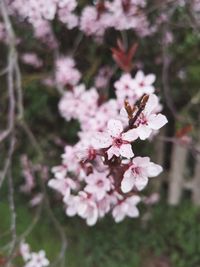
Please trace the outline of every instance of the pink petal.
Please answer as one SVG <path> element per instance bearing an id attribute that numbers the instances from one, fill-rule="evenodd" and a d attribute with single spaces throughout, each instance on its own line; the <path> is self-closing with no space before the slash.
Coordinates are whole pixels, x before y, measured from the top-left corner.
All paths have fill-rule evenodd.
<path id="1" fill-rule="evenodd" d="M 127 176 L 125 177 L 124 177 L 121 183 L 121 189 L 123 193 L 127 193 L 131 191 L 134 185 L 134 180 L 135 180 L 133 176 Z"/>
<path id="2" fill-rule="evenodd" d="M 136 157 L 132 160 L 133 164 L 136 164 L 134 165 L 139 166 L 145 168 L 149 165 L 150 161 L 150 158 L 148 157 Z"/>
<path id="3" fill-rule="evenodd" d="M 93 226 L 97 221 L 98 217 L 98 211 L 96 207 L 97 206 L 93 207 L 89 213 L 87 218 L 86 221 L 89 226 Z"/>
<path id="4" fill-rule="evenodd" d="M 135 185 L 136 187 L 139 191 L 143 190 L 146 186 L 148 182 L 148 178 L 146 177 L 137 177 L 135 181 Z"/>
<path id="5" fill-rule="evenodd" d="M 114 155 L 118 157 L 119 157 L 120 153 L 119 148 L 113 146 L 107 150 L 108 157 L 109 161 L 112 157 Z"/>
<path id="6" fill-rule="evenodd" d="M 163 170 L 163 168 L 159 165 L 152 162 L 151 162 L 147 168 L 148 176 L 150 177 L 154 177 L 159 175 Z"/>
<path id="7" fill-rule="evenodd" d="M 142 125 L 138 127 L 137 130 L 138 135 L 141 140 L 143 140 L 147 139 L 150 135 L 152 131 L 149 127 L 148 129 L 148 126 Z"/>
<path id="8" fill-rule="evenodd" d="M 154 74 L 150 74 L 146 76 L 145 79 L 145 85 L 150 85 L 155 82 L 156 78 L 156 76 Z"/>
<path id="9" fill-rule="evenodd" d="M 91 141 L 92 145 L 95 149 L 105 148 L 109 147 L 112 143 L 112 139 L 107 133 L 103 133 L 97 132 L 99 133 L 95 133 L 94 136 Z"/>
<path id="10" fill-rule="evenodd" d="M 120 155 L 123 157 L 128 158 L 128 159 L 133 157 L 134 156 L 131 145 L 129 144 L 123 144 L 120 148 Z"/>
<path id="11" fill-rule="evenodd" d="M 127 200 L 129 204 L 133 205 L 137 205 L 141 200 L 141 199 L 138 195 L 134 195 L 134 196 L 128 198 Z"/>
<path id="12" fill-rule="evenodd" d="M 145 86 L 144 90 L 143 88 L 143 93 L 150 94 L 154 93 L 155 90 L 153 86 Z"/>
<path id="13" fill-rule="evenodd" d="M 123 140 L 131 142 L 137 139 L 138 138 L 138 134 L 136 129 L 134 129 L 127 131 L 127 132 L 122 134 L 122 138 Z"/>
<path id="14" fill-rule="evenodd" d="M 77 212 L 79 216 L 84 217 L 85 213 L 87 210 L 87 204 L 84 202 L 79 202 L 77 206 Z"/>
<path id="15" fill-rule="evenodd" d="M 143 82 L 144 78 L 144 73 L 141 71 L 139 71 L 136 73 L 135 80 L 139 83 Z"/>
<path id="16" fill-rule="evenodd" d="M 108 121 L 108 126 L 107 124 L 108 129 L 108 133 L 112 136 L 115 137 L 119 137 L 123 130 L 123 126 L 121 122 L 122 121 L 112 119 Z"/>
<path id="17" fill-rule="evenodd" d="M 164 126 L 168 121 L 167 119 L 164 115 L 160 114 L 157 115 L 153 114 L 149 117 L 148 125 L 154 130 L 157 130 Z"/>
<path id="18" fill-rule="evenodd" d="M 66 210 L 66 214 L 71 217 L 76 215 L 76 210 L 74 206 L 68 206 Z"/>
<path id="19" fill-rule="evenodd" d="M 121 211 L 120 207 L 115 207 L 112 212 L 112 214 L 116 223 L 120 222 L 124 219 L 125 215 L 123 211 Z"/>
<path id="20" fill-rule="evenodd" d="M 149 114 L 153 112 L 159 104 L 159 102 L 158 98 L 155 94 L 151 94 L 149 97 L 149 98 L 145 107 L 145 114 Z"/>
<path id="21" fill-rule="evenodd" d="M 139 215 L 139 210 L 136 208 L 138 207 L 132 206 L 130 207 L 129 208 L 127 214 L 129 217 L 134 218 L 138 217 Z"/>

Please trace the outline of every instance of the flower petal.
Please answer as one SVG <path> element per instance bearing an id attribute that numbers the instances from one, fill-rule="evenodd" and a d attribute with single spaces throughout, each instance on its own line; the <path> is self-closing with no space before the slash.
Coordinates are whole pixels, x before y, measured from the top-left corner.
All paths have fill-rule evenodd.
<path id="1" fill-rule="evenodd" d="M 141 201 L 141 197 L 138 196 L 138 195 L 134 195 L 132 196 L 127 199 L 128 203 L 132 205 L 136 205 Z"/>
<path id="2" fill-rule="evenodd" d="M 112 119 L 108 121 L 108 132 L 111 136 L 115 137 L 119 137 L 123 130 L 123 126 L 121 122 L 122 121 Z"/>
<path id="3" fill-rule="evenodd" d="M 128 159 L 133 157 L 134 155 L 132 149 L 131 144 L 125 144 L 121 145 L 121 146 L 119 150 L 120 150 L 120 155 L 126 158 L 128 158 Z"/>
<path id="4" fill-rule="evenodd" d="M 168 121 L 166 117 L 164 115 L 160 114 L 157 115 L 153 114 L 151 115 L 150 115 L 149 119 L 148 124 L 153 130 L 157 130 L 164 126 Z"/>
<path id="5" fill-rule="evenodd" d="M 148 178 L 146 177 L 137 177 L 135 180 L 135 184 L 136 188 L 140 191 L 143 190 L 146 186 L 148 182 Z"/>
<path id="6" fill-rule="evenodd" d="M 98 132 L 94 134 L 94 136 L 91 141 L 92 145 L 95 149 L 105 148 L 109 147 L 112 143 L 112 138 L 106 133 L 105 133 Z"/>
<path id="7" fill-rule="evenodd" d="M 138 134 L 136 129 L 131 129 L 133 130 L 130 130 L 122 134 L 122 138 L 123 140 L 131 142 L 137 139 L 138 138 Z"/>
<path id="8" fill-rule="evenodd" d="M 155 82 L 156 78 L 156 76 L 154 74 L 150 74 L 146 76 L 145 79 L 145 85 L 150 85 Z"/>
<path id="9" fill-rule="evenodd" d="M 75 216 L 77 211 L 76 210 L 74 206 L 68 206 L 66 210 L 66 214 L 70 217 L 71 217 Z"/>
<path id="10" fill-rule="evenodd" d="M 130 206 L 128 210 L 127 215 L 132 218 L 135 218 L 139 216 L 139 211 L 137 207 L 135 206 Z"/>
<path id="11" fill-rule="evenodd" d="M 163 170 L 163 168 L 159 165 L 152 162 L 150 163 L 149 164 L 147 168 L 148 176 L 150 177 L 154 177 L 159 175 Z"/>
<path id="12" fill-rule="evenodd" d="M 145 107 L 145 114 L 151 114 L 156 108 L 159 104 L 159 102 L 158 97 L 154 94 L 152 94 L 150 95 Z"/>
<path id="13" fill-rule="evenodd" d="M 142 125 L 138 127 L 137 130 L 138 135 L 141 140 L 143 140 L 147 139 L 150 135 L 152 131 L 149 127 L 148 129 L 148 126 Z"/>
<path id="14" fill-rule="evenodd" d="M 112 146 L 107 150 L 108 159 L 110 160 L 112 157 L 114 155 L 118 157 L 119 157 L 120 153 L 120 151 L 118 147 Z"/>
<path id="15" fill-rule="evenodd" d="M 144 73 L 140 70 L 136 73 L 135 78 L 135 80 L 139 83 L 143 82 L 144 78 Z"/>
<path id="16" fill-rule="evenodd" d="M 121 189 L 123 193 L 127 193 L 131 191 L 134 185 L 135 181 L 135 180 L 133 176 L 125 176 L 122 181 L 121 184 Z"/>

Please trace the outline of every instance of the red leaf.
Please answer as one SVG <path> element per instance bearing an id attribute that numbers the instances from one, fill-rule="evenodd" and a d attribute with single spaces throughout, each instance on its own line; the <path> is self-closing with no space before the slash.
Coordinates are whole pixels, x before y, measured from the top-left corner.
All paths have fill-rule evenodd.
<path id="1" fill-rule="evenodd" d="M 184 127 L 180 129 L 176 132 L 176 136 L 177 138 L 181 138 L 186 135 L 187 135 L 191 132 L 193 128 L 191 124 L 190 124 L 188 125 L 187 125 Z"/>
<path id="2" fill-rule="evenodd" d="M 112 56 L 114 60 L 120 68 L 126 72 L 130 72 L 132 70 L 133 66 L 132 61 L 137 49 L 138 45 L 137 43 L 132 44 L 132 46 L 126 51 L 122 42 L 119 38 L 117 41 L 117 47 L 115 48 L 111 48 L 112 54 Z"/>

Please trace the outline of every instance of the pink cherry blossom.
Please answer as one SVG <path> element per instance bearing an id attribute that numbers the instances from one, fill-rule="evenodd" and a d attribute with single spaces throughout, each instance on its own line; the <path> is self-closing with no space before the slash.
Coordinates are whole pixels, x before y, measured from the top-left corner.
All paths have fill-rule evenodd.
<path id="1" fill-rule="evenodd" d="M 158 193 L 152 193 L 151 195 L 143 198 L 143 202 L 147 205 L 151 206 L 154 205 L 159 202 L 160 198 L 160 194 Z"/>
<path id="2" fill-rule="evenodd" d="M 66 92 L 61 99 L 59 103 L 59 109 L 62 116 L 68 121 L 72 119 L 77 119 L 82 123 L 83 121 L 83 123 L 89 119 L 87 118 L 93 117 L 96 113 L 97 110 L 98 94 L 95 88 L 89 88 L 91 89 L 86 91 L 85 85 L 81 84 L 79 85 L 74 87 L 73 91 L 71 92 Z"/>
<path id="3" fill-rule="evenodd" d="M 33 169 L 33 167 L 26 154 L 21 157 L 21 162 L 23 170 L 23 174 L 25 181 L 25 183 L 24 184 L 20 186 L 20 191 L 24 192 L 25 193 L 29 193 L 34 189 L 36 185 L 35 180 L 35 175 Z"/>
<path id="4" fill-rule="evenodd" d="M 104 33 L 110 22 L 110 17 L 108 13 L 106 12 L 104 12 L 99 15 L 97 10 L 96 7 L 92 6 L 86 6 L 83 10 L 81 15 L 80 22 L 80 28 L 85 34 L 89 36 L 91 35 L 99 37 L 102 37 Z"/>
<path id="5" fill-rule="evenodd" d="M 135 157 L 137 158 L 133 158 L 133 159 L 130 166 L 126 172 L 125 171 L 124 176 L 121 184 L 121 188 L 124 193 L 126 193 L 130 191 L 134 188 L 135 188 L 140 191 L 141 190 L 145 188 L 148 182 L 148 177 L 154 177 L 158 175 L 162 172 L 162 167 L 152 162 L 150 162 L 150 158 L 148 157 Z"/>
<path id="6" fill-rule="evenodd" d="M 63 166 L 56 166 L 58 167 L 54 167 L 52 171 L 54 172 L 56 178 L 49 180 L 48 185 L 50 187 L 61 193 L 65 198 L 69 197 L 71 193 L 71 190 L 75 190 L 77 186 L 75 182 L 70 178 L 65 175 L 67 175 L 67 171 L 65 167 Z"/>
<path id="7" fill-rule="evenodd" d="M 45 252 L 42 250 L 37 253 L 33 252 L 32 254 L 31 252 L 31 257 L 30 261 L 27 262 L 25 266 L 26 267 L 44 267 L 49 266 L 49 261 L 46 257 Z"/>
<path id="8" fill-rule="evenodd" d="M 16 13 L 22 17 L 22 19 L 28 19 L 29 23 L 33 25 L 34 28 L 39 26 L 38 25 L 45 21 L 50 21 L 56 18 L 56 15 L 58 15 L 57 18 L 66 25 L 70 29 L 78 25 L 78 19 L 74 13 L 73 13 L 77 5 L 77 1 L 75 0 L 64 0 L 66 1 L 60 0 L 28 0 L 30 1 L 22 0 L 14 0 L 10 3 L 9 7 L 11 13 Z M 73 23 L 71 22 L 73 19 Z"/>
<path id="9" fill-rule="evenodd" d="M 58 46 L 58 44 L 53 32 L 52 27 L 49 21 L 43 20 L 42 21 L 38 21 L 38 24 L 35 25 L 33 24 L 34 33 L 35 37 L 41 41 L 43 43 L 50 49 L 56 49 Z"/>
<path id="10" fill-rule="evenodd" d="M 72 189 L 76 189 L 76 184 L 72 179 L 68 178 L 63 178 L 65 179 L 51 179 L 48 184 L 49 186 L 50 187 L 61 193 L 65 198 L 69 197 Z"/>
<path id="11" fill-rule="evenodd" d="M 22 53 L 21 59 L 23 62 L 24 63 L 28 65 L 30 65 L 36 68 L 40 68 L 43 64 L 42 60 L 36 55 L 38 54 L 32 53 L 24 53 L 23 55 Z"/>
<path id="12" fill-rule="evenodd" d="M 114 28 L 118 30 L 122 30 L 135 29 L 135 30 L 139 35 L 144 36 L 149 34 L 149 25 L 146 17 L 144 13 L 143 11 L 142 13 L 141 7 L 144 7 L 146 3 L 145 1 L 136 1 L 132 0 L 130 1 L 122 0 L 124 1 L 119 0 L 115 0 L 113 1 L 108 1 L 106 2 L 106 6 L 109 12 L 112 19 L 112 24 L 111 24 Z"/>
<path id="13" fill-rule="evenodd" d="M 22 242 L 21 244 L 20 242 L 20 249 L 19 247 L 20 253 L 24 261 L 26 261 L 30 259 L 31 257 L 30 246 L 26 243 Z"/>
<path id="14" fill-rule="evenodd" d="M 125 199 L 119 200 L 118 204 L 113 208 L 112 214 L 116 223 L 120 222 L 127 216 L 133 218 L 135 218 L 139 216 L 139 211 L 137 207 L 136 206 L 140 201 L 141 200 L 139 196 L 132 196 Z"/>
<path id="15" fill-rule="evenodd" d="M 68 85 L 72 85 L 72 86 L 76 85 L 79 81 L 81 77 L 81 75 L 79 71 L 75 68 L 75 61 L 70 57 L 62 57 L 56 60 L 56 71 L 55 76 L 57 84 L 64 86 Z"/>
<path id="16" fill-rule="evenodd" d="M 137 91 L 137 95 L 140 97 L 144 94 L 150 94 L 154 93 L 155 89 L 153 85 L 152 85 L 155 81 L 155 75 L 153 74 L 149 74 L 145 76 L 143 72 L 142 71 L 138 71 L 135 76 L 134 80 L 135 84 L 135 90 Z"/>
<path id="17" fill-rule="evenodd" d="M 113 203 L 113 198 L 114 198 L 112 194 L 106 194 L 104 198 L 97 202 L 98 212 L 99 217 L 101 218 L 105 216 L 110 210 Z"/>
<path id="18" fill-rule="evenodd" d="M 123 74 L 119 80 L 114 83 L 114 87 L 116 88 L 116 92 L 117 100 L 119 104 L 119 107 L 122 108 L 124 104 L 124 100 L 128 100 L 131 104 L 133 104 L 138 100 L 139 96 L 138 91 L 137 93 L 137 88 L 136 84 L 134 80 L 130 74 Z"/>
<path id="19" fill-rule="evenodd" d="M 149 137 L 151 133 L 155 130 L 159 130 L 162 127 L 167 123 L 167 118 L 163 115 L 159 113 L 158 115 L 157 112 L 157 111 L 159 103 L 157 96 L 153 94 L 151 94 L 148 100 L 144 110 L 137 119 L 135 123 L 136 128 L 138 135 L 141 140 L 143 140 Z"/>
<path id="20" fill-rule="evenodd" d="M 25 263 L 24 267 L 44 267 L 49 266 L 50 262 L 49 261 L 46 257 L 46 254 L 44 250 L 40 250 L 40 251 L 36 253 L 37 252 L 31 252 L 30 247 L 27 243 L 23 242 L 20 245 L 19 249 L 23 259 Z"/>
<path id="21" fill-rule="evenodd" d="M 111 182 L 109 178 L 106 176 L 108 176 L 108 172 L 102 173 L 95 171 L 95 172 L 86 177 L 85 180 L 87 184 L 84 190 L 89 193 L 94 195 L 95 199 L 99 201 L 103 199 L 106 195 L 107 192 L 110 191 L 111 187 Z"/>
<path id="22" fill-rule="evenodd" d="M 66 24 L 68 29 L 71 29 L 77 26 L 78 24 L 78 18 L 73 12 L 77 6 L 77 1 L 75 0 L 57 0 L 59 9 L 58 10 L 58 17 L 61 22 L 65 24 Z"/>
<path id="23" fill-rule="evenodd" d="M 98 218 L 98 209 L 96 204 L 94 200 L 91 195 L 81 191 L 77 197 L 76 201 L 76 205 L 77 213 L 80 217 L 84 218 L 89 226 L 91 226 L 95 224 Z"/>
<path id="24" fill-rule="evenodd" d="M 96 134 L 96 136 L 93 141 L 94 148 L 98 149 L 103 148 L 110 148 L 107 150 L 108 158 L 109 159 L 111 159 L 113 155 L 117 156 L 118 158 L 121 154 L 122 157 L 130 158 L 134 155 L 132 150 L 131 143 L 132 141 L 136 140 L 138 136 L 137 135 L 135 130 L 130 130 L 126 132 L 123 132 L 123 126 L 121 122 L 122 121 L 112 119 L 108 121 L 107 130 L 107 132 L 101 133 L 100 132 Z"/>
<path id="25" fill-rule="evenodd" d="M 30 207 L 35 207 L 39 205 L 43 200 L 44 196 L 42 193 L 36 193 L 38 194 L 34 195 L 32 199 L 31 199 L 29 203 Z"/>
<path id="26" fill-rule="evenodd" d="M 84 132 L 88 132 L 88 130 L 89 128 L 92 133 L 93 131 L 92 135 L 94 136 L 94 132 L 99 131 L 103 131 L 106 127 L 109 119 L 113 119 L 117 117 L 118 115 L 118 105 L 116 101 L 117 100 L 112 99 L 104 103 L 96 109 L 96 111 L 93 115 L 82 120 L 81 127 Z"/>

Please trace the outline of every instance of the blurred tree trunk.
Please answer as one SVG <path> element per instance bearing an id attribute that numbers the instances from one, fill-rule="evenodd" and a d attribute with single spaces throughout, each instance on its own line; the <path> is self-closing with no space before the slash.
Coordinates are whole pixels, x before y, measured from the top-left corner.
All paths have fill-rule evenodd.
<path id="1" fill-rule="evenodd" d="M 192 198 L 193 202 L 195 205 L 199 205 L 200 207 L 200 154 L 197 154 L 196 162 L 195 166 L 193 182 Z M 198 144 L 197 148 L 200 152 L 200 130 L 199 128 L 198 135 Z"/>
<path id="2" fill-rule="evenodd" d="M 154 163 L 161 165 L 163 168 L 164 164 L 164 157 L 165 153 L 164 149 L 165 147 L 165 142 L 158 137 L 166 136 L 165 135 L 165 130 L 163 129 L 161 129 L 157 137 L 154 142 L 154 154 L 152 155 L 152 159 Z M 163 181 L 163 179 L 165 175 L 164 170 L 159 177 L 156 177 L 156 179 L 152 179 L 152 188 L 153 192 L 158 192 L 159 194 Z"/>
<path id="3" fill-rule="evenodd" d="M 168 203 L 171 205 L 175 205 L 179 204 L 181 197 L 183 189 L 184 183 L 184 170 L 186 165 L 187 153 L 187 147 L 178 143 L 173 145 L 172 151 L 170 168 L 169 177 L 169 182 L 168 199 Z"/>

